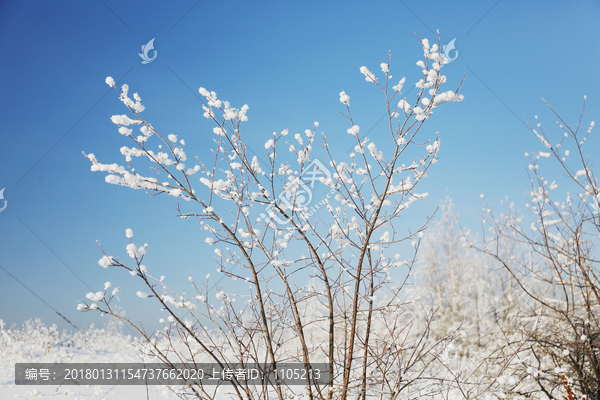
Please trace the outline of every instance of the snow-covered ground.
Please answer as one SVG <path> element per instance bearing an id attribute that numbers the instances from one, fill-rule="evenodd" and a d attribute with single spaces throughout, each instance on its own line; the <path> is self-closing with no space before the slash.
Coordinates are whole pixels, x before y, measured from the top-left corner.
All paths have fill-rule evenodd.
<path id="1" fill-rule="evenodd" d="M 86 330 L 73 333 L 59 332 L 55 326 L 45 326 L 41 320 L 29 321 L 19 327 L 8 327 L 0 318 L 0 399 L 25 398 L 23 399 L 35 398 L 103 400 L 174 399 L 178 398 L 166 386 L 77 386 L 73 385 L 63 386 L 33 386 L 15 385 L 15 363 L 34 362 L 94 363 L 111 362 L 141 362 L 141 355 L 136 345 L 136 338 L 122 333 L 119 327 L 115 325 L 100 329 L 92 326 Z"/>

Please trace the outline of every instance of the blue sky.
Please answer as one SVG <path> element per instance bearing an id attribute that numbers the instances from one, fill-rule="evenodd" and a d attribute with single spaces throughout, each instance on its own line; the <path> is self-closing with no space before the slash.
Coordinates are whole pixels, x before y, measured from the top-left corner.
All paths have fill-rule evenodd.
<path id="1" fill-rule="evenodd" d="M 202 85 L 238 107 L 250 105 L 245 130 L 249 146 L 259 152 L 273 131 L 301 132 L 317 121 L 330 142 L 345 146 L 347 123 L 340 114 L 339 91 L 350 94 L 353 117 L 368 135 L 376 139 L 384 111 L 381 94 L 358 72 L 363 65 L 376 72 L 392 50 L 391 74 L 408 78 L 404 93 L 421 75 L 416 63 L 423 55 L 415 35 L 433 40 L 439 28 L 442 45 L 456 38 L 457 60 L 443 68 L 449 80 L 445 90 L 454 89 L 466 74 L 461 91 L 466 100 L 439 107 L 425 126 L 429 136 L 439 131 L 441 142 L 440 162 L 435 165 L 421 188 L 430 194 L 406 221 L 418 224 L 447 196 L 452 198 L 464 224 L 475 230 L 479 227 L 476 216 L 483 205 L 479 193 L 485 193 L 487 202 L 501 209 L 504 197 L 523 207 L 528 184 L 524 152 L 541 150 L 539 143 L 525 125 L 537 115 L 551 132 L 555 121 L 540 98 L 544 97 L 569 122 L 578 119 L 584 95 L 588 95 L 584 125 L 600 112 L 600 35 L 596 24 L 600 17 L 600 3 L 593 1 L 466 1 L 455 4 L 441 1 L 347 2 L 248 2 L 234 1 L 126 2 L 93 0 L 86 2 L 4 1 L 0 6 L 0 116 L 0 189 L 5 188 L 6 209 L 0 213 L 0 299 L 0 320 L 17 324 L 34 317 L 69 328 L 40 298 L 79 327 L 102 322 L 96 314 L 76 312 L 77 301 L 91 290 L 99 291 L 106 280 L 124 288 L 120 296 L 130 318 L 146 318 L 145 303 L 133 294 L 142 287 L 120 271 L 104 270 L 96 264 L 101 255 L 96 240 L 111 254 L 125 256 L 125 228 L 133 228 L 137 245 L 150 241 L 148 267 L 172 283 L 185 281 L 189 270 L 202 277 L 216 268 L 197 223 L 176 219 L 173 198 L 151 198 L 143 192 L 105 184 L 103 173 L 93 173 L 82 151 L 95 153 L 100 161 L 123 163 L 118 148 L 128 144 L 109 117 L 127 111 L 103 80 L 109 75 L 139 93 L 147 110 L 143 114 L 159 131 L 186 139 L 188 155 L 207 158 L 213 127 L 203 116 L 197 89 Z M 141 64 L 140 47 L 153 38 L 157 57 L 150 64 Z M 598 139 L 591 138 L 587 145 L 598 147 Z"/>

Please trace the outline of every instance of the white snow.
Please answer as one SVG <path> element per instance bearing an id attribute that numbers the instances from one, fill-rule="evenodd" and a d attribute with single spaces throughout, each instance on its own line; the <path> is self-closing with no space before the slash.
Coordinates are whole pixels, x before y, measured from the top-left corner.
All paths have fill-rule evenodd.
<path id="1" fill-rule="evenodd" d="M 56 326 L 46 326 L 39 319 L 27 321 L 20 327 L 7 327 L 0 318 L 0 398 L 5 399 L 15 398 L 19 399 L 44 398 L 79 400 L 83 399 L 90 400 L 138 400 L 147 399 L 147 390 L 149 399 L 177 399 L 176 395 L 165 386 L 145 386 L 123 385 L 111 386 L 89 385 L 39 386 L 15 385 L 15 364 L 31 362 L 40 363 L 130 363 L 142 361 L 142 355 L 139 349 L 139 338 L 124 334 L 117 324 L 110 324 L 105 328 L 96 328 L 92 325 L 86 330 L 71 333 L 58 331 Z"/>

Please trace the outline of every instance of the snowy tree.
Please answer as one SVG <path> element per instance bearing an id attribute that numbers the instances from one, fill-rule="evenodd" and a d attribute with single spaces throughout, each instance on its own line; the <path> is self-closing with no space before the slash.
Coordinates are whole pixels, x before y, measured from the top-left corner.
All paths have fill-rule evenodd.
<path id="1" fill-rule="evenodd" d="M 435 374 L 436 378 L 449 386 L 448 394 L 460 398 L 476 398 L 493 394 L 501 397 L 503 393 L 498 381 L 504 375 L 503 371 L 513 362 L 509 355 L 504 353 L 505 348 L 518 333 L 513 322 L 514 313 L 520 308 L 518 293 L 510 275 L 496 262 L 475 249 L 468 244 L 479 244 L 482 240 L 461 228 L 458 216 L 454 211 L 454 205 L 449 198 L 442 203 L 439 218 L 429 226 L 422 243 L 414 276 L 414 288 L 409 292 L 412 303 L 411 312 L 420 320 L 426 320 L 428 315 L 434 316 L 429 323 L 430 340 L 441 342 L 444 346 L 438 346 Z M 501 243 L 502 254 L 514 254 L 519 250 L 511 243 L 505 241 Z"/>
<path id="2" fill-rule="evenodd" d="M 387 119 L 385 135 L 379 135 L 379 143 L 360 135 L 361 128 L 350 112 L 350 97 L 344 90 L 339 95 L 348 123 L 347 133 L 355 151 L 341 160 L 324 134 L 317 135 L 318 122 L 302 133 L 291 134 L 287 129 L 265 141 L 267 163 L 252 155 L 243 139 L 242 124 L 248 120 L 248 105 L 236 108 L 205 88 L 198 89 L 205 100 L 204 117 L 214 122 L 214 157 L 211 162 L 188 159 L 184 138 L 159 133 L 141 114 L 145 109 L 137 92 L 130 98 L 127 84 L 118 89 L 112 77 L 105 79 L 133 115 L 113 115 L 112 120 L 131 145 L 120 147 L 126 165 L 100 163 L 94 154 L 83 154 L 92 162 L 92 170 L 107 172 L 106 182 L 176 198 L 180 218 L 198 220 L 208 235 L 206 245 L 213 250 L 219 273 L 227 276 L 231 283 L 220 287 L 215 297 L 208 296 L 208 284 L 198 284 L 190 277 L 196 296 L 177 294 L 143 264 L 149 245 L 134 245 L 132 229 L 126 229 L 128 260 L 120 260 L 105 253 L 98 263 L 103 267 L 118 267 L 139 278 L 147 288 L 136 295 L 154 302 L 170 314 L 162 331 L 149 336 L 137 325 L 112 311 L 117 289 L 89 293 L 77 308 L 84 311 L 95 311 L 122 318 L 143 336 L 163 362 L 211 362 L 222 366 L 253 363 L 276 365 L 283 362 L 300 362 L 308 371 L 317 363 L 325 363 L 329 378 L 323 383 L 308 375 L 304 387 L 287 387 L 278 376 L 270 387 L 250 386 L 235 378 L 228 388 L 189 384 L 187 394 L 202 398 L 216 398 L 225 393 L 240 398 L 285 398 L 302 395 L 309 399 L 399 398 L 420 382 L 432 379 L 428 372 L 441 342 L 427 340 L 432 315 L 417 329 L 407 321 L 403 296 L 428 219 L 412 230 L 401 229 L 396 222 L 411 204 L 428 195 L 418 191 L 419 184 L 436 161 L 440 146 L 440 137 L 427 137 L 421 130 L 435 108 L 447 102 L 463 100 L 457 91 L 441 91 L 447 77 L 439 73 L 445 62 L 439 46 L 420 39 L 424 57 L 417 64 L 424 76 L 416 83 L 417 93 L 412 101 L 402 95 L 405 78 L 392 81 L 390 58 L 380 65 L 381 73 L 375 74 L 364 66 L 359 69 L 367 82 L 382 91 Z M 153 176 L 145 176 L 133 166 L 136 158 L 147 158 L 156 171 Z M 328 189 L 320 201 L 313 199 L 318 184 Z M 406 244 L 412 254 L 403 258 L 395 250 Z M 402 277 L 397 284 L 392 279 L 393 271 Z M 179 310 L 187 310 L 189 318 L 181 318 Z M 313 148 L 320 140 L 322 153 Z M 132 134 L 137 125 L 140 135 Z"/>
<path id="3" fill-rule="evenodd" d="M 540 123 L 531 128 L 543 147 L 542 151 L 528 154 L 531 188 L 526 216 L 512 206 L 505 215 L 496 215 L 491 207 L 487 206 L 482 217 L 492 234 L 477 248 L 499 262 L 512 277 L 521 294 L 520 309 L 513 313 L 513 320 L 520 332 L 506 345 L 506 354 L 516 359 L 511 368 L 513 378 L 506 390 L 528 396 L 544 396 L 548 398 L 578 398 L 576 392 L 588 399 L 595 399 L 600 397 L 600 361 L 597 354 L 600 349 L 600 323 L 597 317 L 600 306 L 600 282 L 597 275 L 598 261 L 595 248 L 600 230 L 600 193 L 586 141 L 591 133 L 594 123 L 582 127 L 583 111 L 576 125 L 568 124 L 548 105 L 556 117 L 561 134 L 559 139 L 545 131 Z M 498 243 L 511 242 L 527 247 L 527 252 L 507 254 L 500 252 Z M 549 177 L 552 173 L 542 174 L 541 167 L 551 169 L 546 164 L 552 159 L 567 178 Z"/>

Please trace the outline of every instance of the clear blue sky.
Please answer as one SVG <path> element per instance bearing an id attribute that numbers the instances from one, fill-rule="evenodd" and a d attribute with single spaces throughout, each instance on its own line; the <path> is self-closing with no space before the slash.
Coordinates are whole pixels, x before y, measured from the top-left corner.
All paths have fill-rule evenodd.
<path id="1" fill-rule="evenodd" d="M 77 302 L 90 290 L 99 291 L 106 280 L 123 287 L 122 295 L 129 317 L 144 318 L 143 301 L 133 294 L 142 287 L 120 271 L 103 269 L 96 263 L 101 256 L 96 240 L 111 254 L 125 256 L 125 228 L 134 229 L 136 245 L 150 241 L 148 268 L 156 275 L 167 275 L 168 283 L 183 282 L 189 270 L 201 277 L 214 271 L 211 249 L 205 246 L 197 223 L 176 219 L 173 198 L 151 198 L 143 192 L 105 184 L 103 173 L 93 173 L 82 151 L 95 153 L 100 161 L 123 163 L 118 148 L 128 144 L 108 118 L 127 110 L 103 81 L 109 75 L 139 93 L 147 110 L 143 114 L 159 131 L 186 139 L 188 156 L 206 157 L 213 127 L 203 117 L 197 89 L 202 85 L 236 106 L 250 105 L 245 130 L 250 146 L 258 151 L 273 131 L 301 132 L 319 120 L 319 129 L 343 146 L 348 136 L 338 93 L 344 89 L 351 97 L 353 115 L 363 130 L 374 127 L 368 136 L 377 137 L 379 120 L 384 112 L 379 94 L 358 71 L 363 65 L 376 72 L 392 51 L 392 75 L 407 77 L 407 89 L 421 76 L 416 63 L 423 55 L 414 34 L 434 40 L 437 28 L 444 44 L 456 37 L 457 60 L 443 68 L 448 78 L 447 90 L 454 89 L 465 74 L 464 101 L 440 107 L 426 125 L 430 135 L 439 130 L 442 145 L 439 160 L 420 190 L 430 194 L 415 210 L 419 221 L 449 195 L 467 226 L 478 229 L 475 213 L 482 209 L 481 192 L 496 207 L 506 197 L 523 207 L 528 185 L 524 152 L 541 150 L 537 140 L 524 124 L 538 115 L 550 130 L 555 122 L 540 98 L 548 100 L 567 120 L 577 120 L 584 95 L 588 95 L 586 121 L 598 117 L 600 109 L 600 32 L 600 4 L 596 1 L 415 1 L 359 2 L 355 1 L 251 2 L 232 1 L 128 2 L 91 0 L 86 2 L 4 1 L 0 4 L 0 187 L 9 206 L 0 214 L 0 265 L 79 327 L 101 321 L 96 314 L 76 312 Z M 35 317 L 68 327 L 49 307 L 0 269 L 0 318 L 11 324 Z M 153 38 L 158 57 L 150 64 L 141 65 L 140 47 Z"/>

